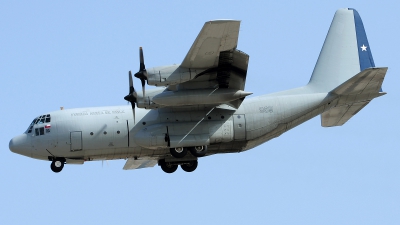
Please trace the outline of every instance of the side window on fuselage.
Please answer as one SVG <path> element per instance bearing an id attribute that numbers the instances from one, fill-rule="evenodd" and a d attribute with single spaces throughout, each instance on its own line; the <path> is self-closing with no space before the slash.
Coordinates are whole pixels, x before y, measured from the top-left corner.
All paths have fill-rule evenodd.
<path id="1" fill-rule="evenodd" d="M 45 134 L 44 129 L 44 127 L 39 127 L 41 128 L 35 128 L 35 136 L 44 135 Z"/>

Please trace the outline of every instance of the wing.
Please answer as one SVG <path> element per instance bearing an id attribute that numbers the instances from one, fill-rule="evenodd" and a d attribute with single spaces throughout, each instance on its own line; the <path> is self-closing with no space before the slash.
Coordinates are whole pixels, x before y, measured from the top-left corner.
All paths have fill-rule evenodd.
<path id="1" fill-rule="evenodd" d="M 237 45 L 240 23 L 240 21 L 234 20 L 216 20 L 214 21 L 210 21 L 205 23 L 203 27 L 189 51 L 183 61 L 180 67 L 191 68 L 210 68 L 218 66 L 218 59 L 221 52 L 235 49 Z"/>
<path id="2" fill-rule="evenodd" d="M 235 50 L 220 52 L 220 55 L 218 59 L 218 67 L 208 69 L 200 73 L 192 80 L 176 85 L 171 85 L 167 87 L 170 92 L 170 95 L 181 95 L 185 96 L 186 102 L 196 99 L 201 100 L 202 104 L 213 105 L 227 104 L 237 109 L 242 102 L 245 96 L 253 94 L 249 92 L 244 92 L 249 56 L 245 53 L 235 49 Z M 218 104 L 214 104 L 215 102 L 210 98 L 215 97 L 224 92 L 241 93 L 239 97 L 231 99 L 228 98 L 223 101 L 219 101 Z M 194 96 L 193 92 L 203 92 L 208 94 Z M 189 105 L 198 105 L 196 104 L 186 104 Z"/>
<path id="3" fill-rule="evenodd" d="M 218 20 L 214 21 L 206 22 L 183 61 L 181 65 L 177 65 L 165 67 L 150 68 L 147 73 L 149 85 L 158 86 L 167 86 L 166 90 L 152 94 L 148 93 L 147 99 L 142 99 L 138 93 L 138 108 L 168 108 L 181 109 L 181 108 L 198 106 L 202 107 L 206 106 L 216 107 L 225 104 L 237 109 L 245 97 L 253 93 L 244 91 L 247 73 L 249 58 L 247 54 L 236 49 L 238 41 L 238 37 L 240 21 L 232 20 Z"/>
<path id="4" fill-rule="evenodd" d="M 141 169 L 142 168 L 154 167 L 157 163 L 157 160 L 153 159 L 137 159 L 129 158 L 125 164 L 123 168 L 125 170 Z"/>
<path id="5" fill-rule="evenodd" d="M 249 59 L 249 55 L 237 49 L 240 21 L 230 20 L 219 20 L 215 21 L 206 22 L 182 63 L 179 68 L 189 68 L 192 79 L 175 85 L 169 85 L 168 88 L 169 93 L 164 93 L 163 95 L 177 96 L 180 95 L 185 96 L 184 102 L 179 105 L 175 105 L 175 107 L 194 105 L 200 104 L 194 100 L 192 105 L 189 100 L 197 98 L 202 100 L 201 104 L 217 106 L 217 105 L 226 104 L 235 108 L 239 107 L 245 96 L 252 94 L 244 91 L 247 73 Z M 226 100 L 221 100 L 213 101 L 211 96 L 215 96 L 216 99 L 218 95 L 231 91 L 232 95 L 241 96 L 236 98 L 226 98 Z M 200 91 L 208 94 L 200 95 L 195 95 Z"/>

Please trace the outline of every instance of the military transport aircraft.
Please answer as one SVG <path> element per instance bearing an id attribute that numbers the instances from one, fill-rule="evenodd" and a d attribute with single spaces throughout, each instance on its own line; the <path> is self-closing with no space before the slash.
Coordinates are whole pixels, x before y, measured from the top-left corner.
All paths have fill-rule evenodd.
<path id="1" fill-rule="evenodd" d="M 249 58 L 247 54 L 237 49 L 240 21 L 232 20 L 218 20 L 206 22 L 183 61 L 180 65 L 174 65 L 149 68 L 145 67 L 142 47 L 140 50 L 140 69 L 134 76 L 140 79 L 142 87 L 141 94 L 134 89 L 132 74 L 129 71 L 129 92 L 125 99 L 130 102 L 131 106 L 67 109 L 46 113 L 35 118 L 23 134 L 15 137 L 9 142 L 9 147 L 12 152 L 33 158 L 51 161 L 51 170 L 59 173 L 66 164 L 82 164 L 87 161 L 100 160 L 127 159 L 124 169 L 139 169 L 159 165 L 165 173 L 174 173 L 179 165 L 185 172 L 192 172 L 197 168 L 198 158 L 215 154 L 240 152 L 251 149 L 276 137 L 302 123 L 320 114 L 322 127 L 341 126 L 364 107 L 373 99 L 386 94 L 381 88 L 387 67 L 375 67 L 370 48 L 361 18 L 356 10 L 349 8 L 337 10 L 308 85 L 297 88 L 251 98 L 246 98 L 251 92 L 244 91 Z M 145 83 L 159 88 L 145 90 Z"/>

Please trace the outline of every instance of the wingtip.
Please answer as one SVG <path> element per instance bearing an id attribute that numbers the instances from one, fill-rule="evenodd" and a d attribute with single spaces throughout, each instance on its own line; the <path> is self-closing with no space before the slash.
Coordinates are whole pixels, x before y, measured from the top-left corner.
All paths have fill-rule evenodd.
<path id="1" fill-rule="evenodd" d="M 224 23 L 235 22 L 239 22 L 240 24 L 241 20 L 225 19 L 215 19 L 217 20 L 212 20 L 205 22 L 208 23 Z"/>

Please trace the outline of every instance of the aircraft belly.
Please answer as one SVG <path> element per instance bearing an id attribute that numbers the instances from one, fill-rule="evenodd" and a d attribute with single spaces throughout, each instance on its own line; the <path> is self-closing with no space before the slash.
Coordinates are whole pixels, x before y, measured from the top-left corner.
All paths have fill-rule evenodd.
<path id="1" fill-rule="evenodd" d="M 155 149 L 161 148 L 186 147 L 206 145 L 209 145 L 213 143 L 228 142 L 233 140 L 233 130 L 232 119 L 229 118 L 221 121 L 204 121 L 200 123 L 192 122 L 157 123 L 146 127 L 133 134 L 134 142 L 144 148 Z M 170 141 L 168 146 L 167 136 L 169 136 Z"/>

